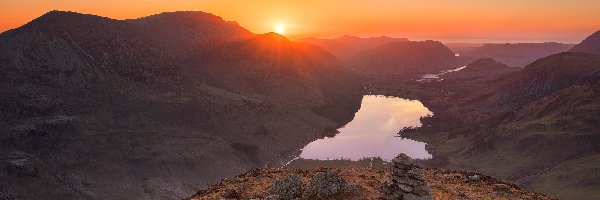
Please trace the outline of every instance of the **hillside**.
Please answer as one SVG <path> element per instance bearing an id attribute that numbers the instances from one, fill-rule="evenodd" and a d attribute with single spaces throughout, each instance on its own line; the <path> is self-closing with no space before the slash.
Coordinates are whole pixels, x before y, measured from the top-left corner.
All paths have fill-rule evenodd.
<path id="1" fill-rule="evenodd" d="M 428 41 L 411 41 L 390 43 L 366 50 L 353 55 L 343 60 L 348 66 L 363 74 L 375 76 L 378 74 L 387 75 L 397 75 L 406 77 L 410 76 L 414 76 L 446 70 L 454 68 L 460 65 L 461 61 L 456 57 L 453 52 L 441 43 L 437 41 L 426 40 Z"/>
<path id="2" fill-rule="evenodd" d="M 551 199 L 543 195 L 521 189 L 513 184 L 509 183 L 487 176 L 473 172 L 446 170 L 431 168 L 422 168 L 411 161 L 405 157 L 400 156 L 389 163 L 390 167 L 378 168 L 349 168 L 341 169 L 319 168 L 302 170 L 298 169 L 256 169 L 231 179 L 224 180 L 221 184 L 214 185 L 187 199 L 193 200 L 206 199 L 217 199 L 221 198 L 228 199 L 313 199 Z"/>
<path id="3" fill-rule="evenodd" d="M 498 78 L 511 72 L 517 71 L 520 69 L 510 67 L 504 64 L 494 60 L 490 58 L 481 58 L 468 65 L 462 70 L 441 75 L 440 78 L 448 81 L 453 80 L 458 80 L 465 81 L 469 80 L 481 82 L 487 82 Z M 474 82 L 469 84 L 475 84 Z"/>
<path id="4" fill-rule="evenodd" d="M 418 133 L 402 133 L 403 136 L 428 143 L 435 160 L 428 162 L 431 166 L 474 170 L 514 182 L 523 187 L 563 199 L 597 199 L 600 195 L 595 188 L 600 187 L 597 182 L 600 177 L 594 171 L 600 170 L 597 164 L 600 139 L 597 113 L 600 113 L 600 84 L 600 59 L 599 55 L 580 53 L 563 53 L 540 59 L 521 70 L 487 81 L 474 85 L 467 80 L 445 81 L 424 84 L 420 85 L 424 91 L 422 97 L 437 116 L 422 121 L 427 124 Z"/>
<path id="5" fill-rule="evenodd" d="M 515 43 L 495 44 L 491 43 L 480 46 L 476 46 L 469 48 L 465 48 L 462 46 L 455 45 L 450 47 L 457 47 L 451 50 L 460 55 L 463 59 L 476 60 L 480 58 L 491 58 L 512 67 L 523 67 L 531 63 L 540 58 L 551 55 L 567 51 L 574 46 L 571 44 L 565 44 L 553 42 L 547 42 L 543 43 Z"/>
<path id="6" fill-rule="evenodd" d="M 575 52 L 594 53 L 596 54 L 600 53 L 600 30 L 588 36 L 588 37 L 580 43 L 576 45 L 571 49 L 568 51 Z"/>
<path id="7" fill-rule="evenodd" d="M 331 39 L 307 38 L 302 38 L 295 41 L 308 43 L 316 45 L 323 48 L 328 51 L 337 56 L 342 58 L 362 51 L 389 43 L 394 42 L 404 41 L 408 41 L 408 39 L 402 38 L 395 38 L 383 36 L 379 37 L 372 37 L 364 38 L 353 36 L 346 35 Z"/>
<path id="8" fill-rule="evenodd" d="M 274 34 L 256 35 L 233 23 L 204 12 L 185 12 L 165 13 L 139 19 L 119 20 L 70 12 L 52 11 L 19 28 L 0 34 L 0 161 L 0 194 L 2 198 L 37 199 L 175 199 L 185 197 L 200 188 L 224 178 L 267 164 L 276 166 L 294 151 L 312 140 L 323 137 L 352 118 L 361 101 L 360 81 L 344 69 L 334 56 L 317 47 L 294 42 Z"/>

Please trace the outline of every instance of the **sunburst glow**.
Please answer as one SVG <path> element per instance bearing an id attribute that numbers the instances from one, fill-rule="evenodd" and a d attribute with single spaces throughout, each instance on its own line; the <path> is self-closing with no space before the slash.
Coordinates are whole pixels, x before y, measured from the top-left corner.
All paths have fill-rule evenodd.
<path id="1" fill-rule="evenodd" d="M 277 25 L 275 28 L 275 32 L 279 34 L 282 34 L 282 36 L 285 32 L 285 26 L 281 24 Z"/>

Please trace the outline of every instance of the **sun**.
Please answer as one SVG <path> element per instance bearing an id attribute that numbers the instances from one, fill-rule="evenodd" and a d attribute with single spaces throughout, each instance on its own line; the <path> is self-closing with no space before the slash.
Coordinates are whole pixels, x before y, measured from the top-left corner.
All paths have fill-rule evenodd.
<path id="1" fill-rule="evenodd" d="M 281 24 L 277 25 L 275 28 L 275 32 L 282 35 L 285 33 L 285 26 Z"/>

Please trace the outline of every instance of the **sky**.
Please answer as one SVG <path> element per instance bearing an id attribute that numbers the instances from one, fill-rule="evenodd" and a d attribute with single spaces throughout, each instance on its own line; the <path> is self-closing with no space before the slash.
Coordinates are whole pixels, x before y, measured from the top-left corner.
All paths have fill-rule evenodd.
<path id="1" fill-rule="evenodd" d="M 61 10 L 92 14 L 118 19 L 136 18 L 167 11 L 189 10 L 209 12 L 230 21 L 236 21 L 242 26 L 255 33 L 271 32 L 284 27 L 286 36 L 293 39 L 308 37 L 329 38 L 343 35 L 404 37 L 415 40 L 432 39 L 447 42 L 537 42 L 552 41 L 577 43 L 592 33 L 600 29 L 600 0 L 500 0 L 496 1 L 486 0 L 426 0 L 420 1 L 408 0 L 279 0 L 105 0 L 0 0 L 0 32 L 19 27 L 45 13 L 52 10 Z"/>

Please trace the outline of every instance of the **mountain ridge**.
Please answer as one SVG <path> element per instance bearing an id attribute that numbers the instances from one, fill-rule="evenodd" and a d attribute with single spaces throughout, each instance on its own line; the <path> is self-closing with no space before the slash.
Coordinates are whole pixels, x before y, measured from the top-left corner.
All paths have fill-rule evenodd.
<path id="1" fill-rule="evenodd" d="M 336 58 L 319 48 L 289 41 L 278 45 L 274 35 L 256 40 L 246 30 L 212 15 L 193 12 L 175 13 L 184 23 L 198 23 L 197 16 L 206 17 L 217 24 L 202 23 L 195 27 L 174 25 L 184 29 L 167 30 L 164 35 L 177 35 L 184 32 L 181 37 L 167 38 L 175 42 L 168 44 L 157 41 L 154 33 L 146 30 L 162 26 L 160 18 L 174 13 L 153 16 L 153 25 L 137 24 L 135 20 L 118 20 L 70 12 L 53 11 L 19 28 L 0 34 L 0 101 L 0 170 L 1 197 L 79 199 L 184 198 L 199 188 L 250 169 L 268 164 L 276 166 L 308 142 L 322 137 L 351 119 L 360 105 L 361 95 L 360 82 L 350 82 L 354 76 L 343 68 Z M 200 40 L 186 43 L 181 42 L 195 37 L 186 37 L 186 33 L 209 34 L 226 40 Z M 276 44 L 266 49 L 274 54 L 254 54 L 253 59 L 239 60 L 227 59 L 256 53 L 264 44 Z M 277 63 L 260 61 L 273 59 L 274 55 L 285 55 Z M 230 45 L 244 40 L 251 41 L 253 45 Z M 214 50 L 227 47 L 238 55 Z M 224 27 L 232 32 L 225 34 L 215 34 Z M 186 53 L 175 53 L 171 51 L 175 46 Z M 289 56 L 304 51 L 301 57 Z M 326 112 L 321 112 L 323 107 L 331 108 Z"/>
<path id="2" fill-rule="evenodd" d="M 575 52 L 597 53 L 596 54 L 600 53 L 600 30 L 599 30 L 587 37 L 580 43 L 576 45 L 571 49 L 568 51 Z"/>
<path id="3" fill-rule="evenodd" d="M 367 49 L 379 46 L 387 43 L 401 41 L 409 41 L 405 38 L 394 38 L 386 36 L 372 37 L 361 38 L 361 37 L 347 35 L 343 35 L 332 39 L 320 39 L 315 37 L 298 39 L 296 41 L 304 42 L 313 44 L 321 47 L 325 49 L 338 57 L 343 58 Z"/>

